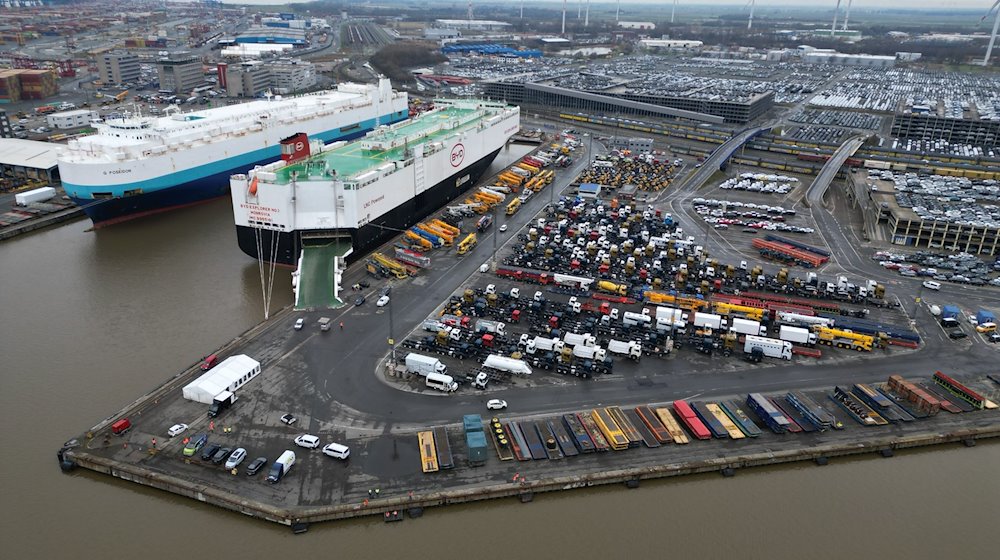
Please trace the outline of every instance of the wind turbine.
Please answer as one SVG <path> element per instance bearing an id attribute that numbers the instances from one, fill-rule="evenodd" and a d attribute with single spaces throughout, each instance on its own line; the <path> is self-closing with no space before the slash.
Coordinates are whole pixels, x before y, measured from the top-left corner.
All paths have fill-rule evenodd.
<path id="1" fill-rule="evenodd" d="M 848 29 L 848 22 L 850 14 L 850 11 L 853 0 L 848 0 L 848 4 L 846 9 L 845 18 L 843 24 L 842 30 L 847 31 Z"/>
<path id="2" fill-rule="evenodd" d="M 566 18 L 567 0 L 563 0 L 562 21 L 562 29 L 561 34 L 565 36 L 566 22 Z"/>
<path id="3" fill-rule="evenodd" d="M 674 0 L 673 3 L 671 14 L 671 18 L 670 22 L 674 24 L 675 18 L 675 12 L 677 5 L 678 0 Z"/>
<path id="4" fill-rule="evenodd" d="M 585 15 L 584 24 L 585 28 L 590 26 L 589 25 L 589 12 L 590 0 L 587 0 Z"/>
<path id="5" fill-rule="evenodd" d="M 750 30 L 752 27 L 753 18 L 755 5 L 755 0 L 749 0 L 748 5 L 750 7 L 750 11 L 749 16 L 747 29 Z"/>
<path id="6" fill-rule="evenodd" d="M 620 21 L 619 20 L 620 8 L 620 0 L 617 1 L 616 16 L 616 22 Z"/>
<path id="7" fill-rule="evenodd" d="M 835 10 L 832 27 L 831 28 L 831 37 L 835 36 L 836 25 L 839 13 L 839 9 L 841 4 L 841 0 L 837 0 L 837 4 Z"/>
<path id="8" fill-rule="evenodd" d="M 988 66 L 991 55 L 998 33 L 998 29 L 1000 29 L 1000 0 L 997 0 L 986 14 L 981 18 L 981 22 L 985 20 L 993 11 L 997 12 L 991 34 L 990 39 L 983 63 L 984 66 Z"/>

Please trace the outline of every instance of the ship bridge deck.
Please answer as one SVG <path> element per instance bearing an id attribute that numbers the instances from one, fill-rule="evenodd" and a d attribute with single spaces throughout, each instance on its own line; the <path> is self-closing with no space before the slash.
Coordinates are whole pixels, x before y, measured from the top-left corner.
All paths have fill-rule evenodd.
<path id="1" fill-rule="evenodd" d="M 318 180 L 331 180 L 327 170 L 334 170 L 337 176 L 347 179 L 375 169 L 388 162 L 406 159 L 406 147 L 433 141 L 451 135 L 456 131 L 475 124 L 492 113 L 471 107 L 450 106 L 382 131 L 371 133 L 363 139 L 349 143 L 329 151 L 313 155 L 309 158 L 275 171 L 277 184 L 288 184 L 294 171 L 297 181 Z"/>

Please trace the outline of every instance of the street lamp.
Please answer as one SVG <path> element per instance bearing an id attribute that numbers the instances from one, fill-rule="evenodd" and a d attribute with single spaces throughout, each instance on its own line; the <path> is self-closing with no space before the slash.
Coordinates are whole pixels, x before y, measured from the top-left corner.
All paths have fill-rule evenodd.
<path id="1" fill-rule="evenodd" d="M 493 239 L 492 266 L 495 271 L 496 268 L 497 240 L 499 233 L 499 225 L 497 222 L 496 205 L 494 205 L 492 209 L 494 228 L 492 237 Z"/>
<path id="2" fill-rule="evenodd" d="M 388 324 L 389 328 L 387 341 L 391 348 L 391 363 L 395 364 L 396 360 L 395 349 L 395 342 L 393 336 L 393 309 L 392 298 L 391 296 L 387 306 L 389 308 L 388 310 L 389 320 Z"/>

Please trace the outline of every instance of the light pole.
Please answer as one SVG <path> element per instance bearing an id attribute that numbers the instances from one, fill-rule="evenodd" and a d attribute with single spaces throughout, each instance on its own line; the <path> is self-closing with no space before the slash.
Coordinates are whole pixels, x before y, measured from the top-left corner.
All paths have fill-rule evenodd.
<path id="1" fill-rule="evenodd" d="M 491 210 L 493 214 L 493 218 L 494 228 L 492 237 L 493 239 L 492 266 L 495 271 L 496 267 L 497 240 L 499 233 L 499 225 L 497 222 L 496 206 L 495 204 Z"/>
<path id="2" fill-rule="evenodd" d="M 395 345 L 393 337 L 393 307 L 392 300 L 391 296 L 388 304 L 389 312 L 389 323 L 388 321 L 389 328 L 387 341 L 391 348 L 391 363 L 394 365 L 396 361 L 395 349 Z"/>

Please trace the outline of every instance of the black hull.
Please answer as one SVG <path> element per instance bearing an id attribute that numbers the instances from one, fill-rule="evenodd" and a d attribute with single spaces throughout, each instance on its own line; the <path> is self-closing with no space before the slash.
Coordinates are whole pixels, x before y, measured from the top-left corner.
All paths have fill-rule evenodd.
<path id="1" fill-rule="evenodd" d="M 236 226 L 239 247 L 244 253 L 253 258 L 258 259 L 258 231 L 260 245 L 265 253 L 265 260 L 270 260 L 273 236 L 278 235 L 275 263 L 295 267 L 302 247 L 302 233 L 325 233 L 332 237 L 338 234 L 350 236 L 354 252 L 348 257 L 348 263 L 356 262 L 389 239 L 406 229 L 418 223 L 437 210 L 465 194 L 480 179 L 499 153 L 499 149 L 472 165 L 450 176 L 414 198 L 359 229 L 315 231 L 276 232 L 268 230 L 258 230 L 245 226 Z M 469 174 L 469 179 L 456 188 L 456 180 Z"/>

